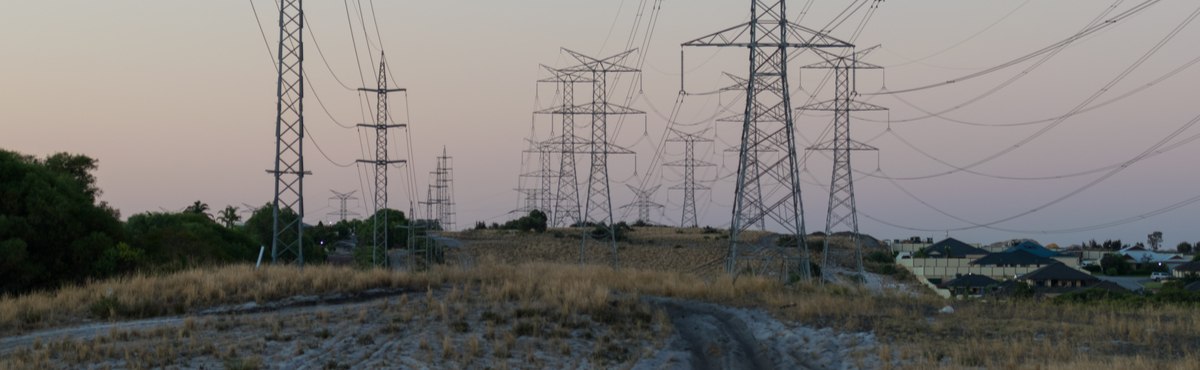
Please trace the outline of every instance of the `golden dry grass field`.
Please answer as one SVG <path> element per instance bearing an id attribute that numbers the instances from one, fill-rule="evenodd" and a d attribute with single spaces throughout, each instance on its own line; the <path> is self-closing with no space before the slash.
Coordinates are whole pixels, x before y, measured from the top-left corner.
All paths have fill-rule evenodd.
<path id="1" fill-rule="evenodd" d="M 285 267 L 230 266 L 191 270 L 167 275 L 137 276 L 94 282 L 81 286 L 0 299 L 0 339 L 53 328 L 163 316 L 192 317 L 207 308 L 256 302 L 264 304 L 300 295 L 351 294 L 377 289 L 404 289 L 444 297 L 476 296 L 474 305 L 508 307 L 502 314 L 514 319 L 518 309 L 532 308 L 552 319 L 542 323 L 550 333 L 556 325 L 572 322 L 573 315 L 600 312 L 618 303 L 623 314 L 653 313 L 640 297 L 672 297 L 764 311 L 775 318 L 799 326 L 830 329 L 832 333 L 872 333 L 879 343 L 871 354 L 880 368 L 1118 369 L 1200 369 L 1200 309 L 1193 305 L 1170 305 L 1154 307 L 1090 306 L 1033 301 L 949 301 L 931 294 L 873 291 L 851 285 L 784 284 L 774 279 L 740 277 L 735 281 L 720 273 L 720 266 L 697 268 L 722 257 L 726 240 L 695 230 L 656 229 L 635 237 L 621 249 L 622 268 L 616 271 L 603 265 L 609 255 L 593 242 L 588 266 L 577 266 L 579 239 L 573 236 L 518 234 L 490 231 L 452 235 L 467 244 L 458 252 L 474 255 L 472 266 L 445 266 L 422 272 L 400 272 L 311 265 L 302 270 Z M 48 343 L 0 357 L 0 368 L 25 368 L 70 362 L 50 356 Z M 648 326 L 617 332 L 653 344 L 671 331 L 658 317 Z M 483 346 L 486 353 L 473 356 L 497 357 L 505 339 L 499 335 Z M 104 353 L 112 341 L 97 344 L 55 342 L 60 346 L 90 346 L 87 353 Z M 468 349 L 469 337 L 452 337 L 437 342 Z M 246 352 L 220 357 L 228 349 L 217 348 L 215 357 L 230 361 L 243 361 Z M 445 316 L 436 310 L 418 309 L 419 315 Z M 946 305 L 955 307 L 952 314 L 938 313 Z M 437 357 L 441 343 L 428 344 Z"/>

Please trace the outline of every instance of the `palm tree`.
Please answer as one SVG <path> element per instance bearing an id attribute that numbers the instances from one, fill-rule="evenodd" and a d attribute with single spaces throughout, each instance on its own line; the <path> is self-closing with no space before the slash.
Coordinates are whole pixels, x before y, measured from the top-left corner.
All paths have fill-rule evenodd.
<path id="1" fill-rule="evenodd" d="M 210 219 L 213 217 L 207 213 L 210 209 L 209 205 L 198 200 L 191 205 L 187 207 L 184 211 L 186 213 L 192 213 L 204 215 Z"/>
<path id="2" fill-rule="evenodd" d="M 224 226 L 228 228 L 232 228 L 234 224 L 242 218 L 238 214 L 238 207 L 232 206 L 228 206 L 218 213 L 218 219 Z"/>

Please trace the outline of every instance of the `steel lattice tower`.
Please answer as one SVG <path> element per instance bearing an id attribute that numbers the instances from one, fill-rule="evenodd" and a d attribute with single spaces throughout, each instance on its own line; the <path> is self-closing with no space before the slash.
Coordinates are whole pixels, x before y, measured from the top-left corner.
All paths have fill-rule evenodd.
<path id="1" fill-rule="evenodd" d="M 612 250 L 612 265 L 615 269 L 619 264 L 608 168 L 608 158 L 610 154 L 634 154 L 634 152 L 609 142 L 607 124 L 609 115 L 622 115 L 645 114 L 643 112 L 609 102 L 608 75 L 619 73 L 636 73 L 641 71 L 621 64 L 637 49 L 630 50 L 602 59 L 593 58 L 568 49 L 562 49 L 581 64 L 558 70 L 565 73 L 590 74 L 593 87 L 592 102 L 585 104 L 562 107 L 545 112 L 550 114 L 575 115 L 591 115 L 591 135 L 586 151 L 578 151 L 592 155 L 588 179 L 588 188 L 582 216 L 582 223 L 606 224 L 608 230 L 606 237 Z M 585 232 L 581 242 L 580 261 L 584 262 L 584 251 L 590 234 Z"/>
<path id="2" fill-rule="evenodd" d="M 695 144 L 701 142 L 709 143 L 714 141 L 703 136 L 704 132 L 696 133 L 688 133 L 672 129 L 673 136 L 666 141 L 671 142 L 682 142 L 685 146 L 684 160 L 665 163 L 664 166 L 684 168 L 684 178 L 682 184 L 668 188 L 672 190 L 684 190 L 684 197 L 680 227 L 698 227 L 695 197 L 696 190 L 709 190 L 707 186 L 697 185 L 695 177 L 695 168 L 700 167 L 712 167 L 716 164 L 698 160 L 695 156 Z"/>
<path id="3" fill-rule="evenodd" d="M 552 158 L 552 154 L 559 150 L 552 141 L 556 141 L 558 139 L 552 139 L 545 142 L 537 142 L 530 140 L 530 148 L 524 151 L 525 154 L 532 155 L 536 154 L 538 159 L 539 169 L 535 171 L 522 174 L 520 177 L 523 179 L 527 178 L 536 179 L 539 186 L 532 195 L 532 201 L 536 204 L 535 208 L 547 214 L 548 216 L 552 214 L 555 201 L 554 196 L 554 180 L 559 177 L 558 173 L 552 170 L 553 163 Z"/>
<path id="4" fill-rule="evenodd" d="M 581 146 L 587 145 L 587 140 L 575 136 L 575 113 L 570 112 L 575 107 L 574 92 L 576 84 L 594 82 L 584 73 L 561 70 L 543 65 L 543 69 L 549 72 L 552 77 L 540 80 L 539 83 L 552 83 L 557 85 L 560 92 L 561 105 L 557 107 L 536 112 L 540 114 L 551 114 L 560 116 L 561 136 L 543 143 L 544 149 L 557 148 L 560 155 L 557 189 L 553 195 L 553 205 L 550 214 L 551 218 L 550 223 L 554 226 L 572 226 L 583 222 L 581 206 L 579 197 L 577 169 L 575 156 L 581 152 Z"/>
<path id="5" fill-rule="evenodd" d="M 358 191 L 352 191 L 348 193 L 342 193 L 332 190 L 331 191 L 335 195 L 328 199 L 338 199 L 340 206 L 338 211 L 329 213 L 329 215 L 338 216 L 339 221 L 343 222 L 346 221 L 349 215 L 357 215 L 357 213 L 348 210 L 348 200 L 355 200 L 359 199 L 353 195 Z"/>
<path id="6" fill-rule="evenodd" d="M 749 84 L 748 80 L 727 72 L 722 73 L 735 82 L 731 85 L 720 89 L 721 92 L 729 92 L 734 91 L 745 92 Z M 748 149 L 747 155 L 755 162 L 759 156 L 765 153 L 779 153 L 778 149 L 765 146 L 756 146 Z M 743 210 L 743 213 L 756 214 L 765 214 L 765 205 L 760 202 L 752 202 L 745 205 L 750 209 Z M 744 123 L 745 117 L 739 114 L 738 115 L 719 118 L 718 122 Z M 766 218 L 762 217 L 755 223 L 744 225 L 744 229 L 748 229 L 754 225 L 758 225 L 760 230 L 766 230 Z M 726 149 L 725 152 L 737 153 L 740 157 L 742 147 L 740 143 L 735 146 Z M 755 198 L 762 199 L 762 190 L 760 186 L 754 189 Z M 761 132 L 754 132 L 753 135 L 761 136 Z"/>
<path id="7" fill-rule="evenodd" d="M 809 253 L 805 243 L 805 229 L 796 151 L 796 144 L 787 69 L 789 50 L 797 48 L 850 48 L 851 44 L 788 21 L 785 0 L 750 0 L 750 21 L 685 43 L 683 47 L 739 47 L 749 49 L 749 76 L 746 81 L 745 98 L 737 180 L 730 230 L 730 248 L 726 266 L 728 273 L 737 274 L 740 244 L 744 243 L 740 234 L 757 222 L 770 218 L 795 235 L 797 249 L 802 251 L 799 269 L 803 278 L 810 278 Z M 773 150 L 785 155 L 769 155 Z"/>
<path id="8" fill-rule="evenodd" d="M 406 127 L 406 124 L 391 124 L 388 103 L 388 93 L 403 92 L 407 89 L 388 87 L 385 55 L 381 51 L 381 56 L 376 88 L 360 88 L 359 91 L 375 93 L 377 98 L 376 116 L 374 124 L 359 124 L 358 127 L 373 128 L 376 135 L 375 158 L 361 160 L 357 162 L 375 165 L 375 181 L 373 205 L 372 246 L 372 265 L 377 266 L 387 266 L 386 253 L 388 245 L 388 227 L 387 212 L 379 213 L 388 208 L 388 167 L 394 164 L 405 164 L 406 160 L 389 160 L 387 133 L 389 129 Z"/>
<path id="9" fill-rule="evenodd" d="M 304 86 L 303 57 L 304 53 L 303 42 L 304 17 L 302 0 L 281 0 L 279 17 L 280 35 L 278 50 L 277 108 L 275 158 L 274 170 L 267 170 L 275 177 L 272 217 L 271 259 L 273 263 L 294 263 L 303 267 L 304 259 L 302 243 L 304 210 L 303 187 L 303 177 L 312 173 L 305 170 L 303 156 L 304 124 L 303 108 Z M 295 219 L 280 219 L 282 210 L 290 210 L 295 213 Z"/>
<path id="10" fill-rule="evenodd" d="M 433 192 L 435 197 L 429 202 L 433 204 L 437 220 L 442 229 L 449 231 L 455 229 L 455 215 L 453 197 L 452 157 L 448 156 L 444 146 L 442 155 L 437 158 L 437 163 L 435 171 L 431 173 L 434 177 Z"/>
<path id="11" fill-rule="evenodd" d="M 834 231 L 841 226 L 849 229 L 855 252 L 856 266 L 859 276 L 863 276 L 862 246 L 859 233 L 851 157 L 852 151 L 874 151 L 878 148 L 853 140 L 850 133 L 851 111 L 882 111 L 888 108 L 854 100 L 857 93 L 856 86 L 856 69 L 881 69 L 882 67 L 857 60 L 875 49 L 874 47 L 841 57 L 818 49 L 816 54 L 822 57 L 825 61 L 803 67 L 807 69 L 833 69 L 835 73 L 835 98 L 830 101 L 822 102 L 800 108 L 800 110 L 829 111 L 834 112 L 834 139 L 814 145 L 809 150 L 833 151 L 833 167 L 830 185 L 822 263 L 822 275 L 827 276 L 829 261 L 829 248 Z"/>
<path id="12" fill-rule="evenodd" d="M 632 202 L 621 207 L 623 209 L 636 207 L 638 211 L 638 220 L 648 224 L 652 224 L 650 217 L 650 208 L 664 208 L 664 205 L 657 203 L 653 201 L 653 195 L 662 185 L 657 185 L 648 189 L 639 189 L 631 185 L 626 185 L 635 195 L 635 200 Z"/>
<path id="13" fill-rule="evenodd" d="M 541 190 L 534 188 L 519 188 L 515 189 L 523 200 L 522 206 L 513 211 L 514 213 L 523 214 L 527 214 L 535 210 L 538 210 L 538 196 Z"/>

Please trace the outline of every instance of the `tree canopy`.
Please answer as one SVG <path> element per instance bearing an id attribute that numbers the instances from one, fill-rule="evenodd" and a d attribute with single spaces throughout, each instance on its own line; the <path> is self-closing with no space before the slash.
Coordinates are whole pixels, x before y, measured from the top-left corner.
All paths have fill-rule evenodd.
<path id="1" fill-rule="evenodd" d="M 95 275 L 97 268 L 96 263 L 105 251 L 116 247 L 117 241 L 121 239 L 123 231 L 116 211 L 96 199 L 100 192 L 91 173 L 97 168 L 97 161 L 86 156 L 61 153 L 52 155 L 43 160 L 0 149 L 0 293 L 24 292 L 31 289 L 50 288 L 64 283 L 79 282 Z"/>

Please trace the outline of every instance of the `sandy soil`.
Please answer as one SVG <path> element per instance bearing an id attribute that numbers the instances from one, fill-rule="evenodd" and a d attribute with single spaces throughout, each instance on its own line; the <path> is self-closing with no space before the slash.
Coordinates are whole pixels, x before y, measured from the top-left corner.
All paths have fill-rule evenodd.
<path id="1" fill-rule="evenodd" d="M 143 368 L 158 367 L 192 369 L 249 368 L 322 369 L 365 368 L 599 368 L 676 369 L 847 369 L 878 367 L 874 338 L 868 334 L 842 334 L 779 322 L 763 312 L 683 300 L 650 297 L 613 300 L 613 315 L 558 314 L 526 308 L 519 302 L 490 303 L 471 298 L 469 291 L 443 290 L 435 292 L 391 292 L 361 301 L 320 303 L 323 298 L 311 297 L 261 306 L 251 304 L 217 308 L 198 315 L 91 324 L 48 330 L 0 339 L 0 368 Z"/>

